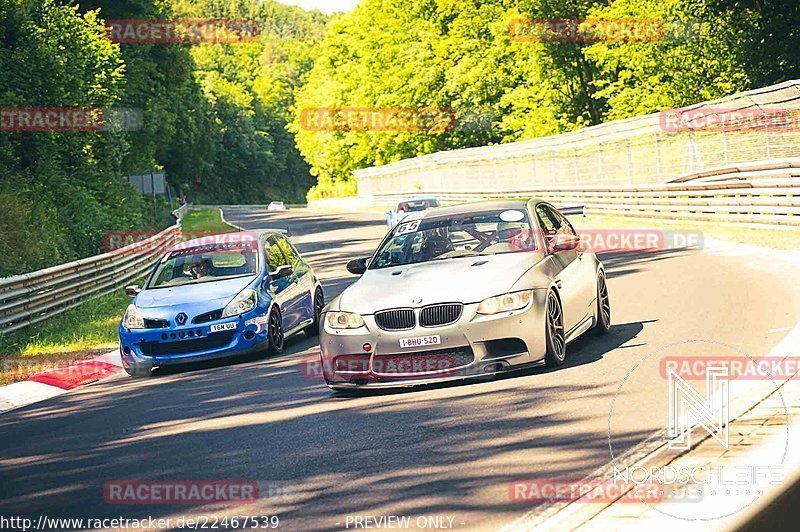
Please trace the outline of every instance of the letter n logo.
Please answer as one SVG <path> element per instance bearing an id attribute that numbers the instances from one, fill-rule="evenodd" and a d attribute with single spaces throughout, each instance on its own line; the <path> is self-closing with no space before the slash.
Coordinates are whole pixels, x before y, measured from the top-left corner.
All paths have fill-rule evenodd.
<path id="1" fill-rule="evenodd" d="M 691 446 L 691 432 L 695 427 L 700 426 L 727 449 L 729 440 L 728 415 L 729 392 L 728 387 L 728 368 L 708 366 L 706 370 L 706 397 L 702 396 L 671 368 L 667 369 L 669 390 L 668 448 L 676 450 L 688 450 Z"/>

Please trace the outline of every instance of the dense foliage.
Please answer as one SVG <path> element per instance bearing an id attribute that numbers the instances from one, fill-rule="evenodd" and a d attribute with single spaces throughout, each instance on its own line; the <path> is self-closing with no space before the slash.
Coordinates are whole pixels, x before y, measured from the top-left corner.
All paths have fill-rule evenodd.
<path id="1" fill-rule="evenodd" d="M 96 131 L 0 131 L 0 276 L 23 272 L 101 252 L 104 231 L 164 227 L 170 213 L 166 204 L 141 197 L 126 182 L 123 176 L 163 169 L 174 192 L 187 194 L 191 202 L 264 202 L 276 199 L 302 201 L 313 180 L 286 127 L 295 89 L 311 66 L 312 48 L 321 40 L 328 17 L 270 1 L 250 0 L 193 2 L 162 0 L 0 0 L 0 108 L 88 108 L 140 110 L 144 118 L 140 126 Z M 180 17 L 251 19 L 262 29 L 256 42 L 217 44 L 112 43 L 106 32 L 106 19 L 176 19 Z"/>

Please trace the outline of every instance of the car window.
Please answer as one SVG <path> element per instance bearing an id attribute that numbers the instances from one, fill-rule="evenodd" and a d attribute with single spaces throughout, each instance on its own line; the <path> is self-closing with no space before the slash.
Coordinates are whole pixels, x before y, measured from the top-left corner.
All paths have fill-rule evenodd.
<path id="1" fill-rule="evenodd" d="M 552 245 L 557 235 L 565 233 L 577 235 L 569 221 L 560 213 L 551 207 L 545 204 L 541 204 L 536 206 L 536 213 L 542 227 L 543 235 L 548 247 Z"/>
<path id="2" fill-rule="evenodd" d="M 286 259 L 288 265 L 294 265 L 298 258 L 296 253 L 292 245 L 286 238 L 278 235 L 275 239 L 283 254 Z"/>
<path id="3" fill-rule="evenodd" d="M 559 231 L 569 233 L 576 236 L 578 235 L 571 224 L 565 216 L 559 212 L 556 212 L 560 222 L 560 227 Z"/>
<path id="4" fill-rule="evenodd" d="M 426 210 L 428 207 L 427 201 L 424 200 L 420 201 L 408 202 L 408 212 L 417 212 Z"/>
<path id="5" fill-rule="evenodd" d="M 153 273 L 147 288 L 158 288 L 171 287 L 189 284 L 206 283 L 241 276 L 255 275 L 258 269 L 258 247 L 253 243 L 224 243 L 201 245 L 188 248 L 177 249 L 168 253 L 163 257 Z"/>
<path id="6" fill-rule="evenodd" d="M 275 237 L 268 237 L 266 247 L 267 259 L 269 266 L 269 271 L 272 272 L 276 271 L 281 266 L 289 264 L 282 251 L 281 246 Z"/>
<path id="7" fill-rule="evenodd" d="M 536 243 L 527 212 L 523 209 L 497 210 L 469 212 L 462 214 L 404 221 L 399 224 L 382 244 L 377 253 L 369 269 L 376 269 L 400 265 L 463 257 L 532 251 L 536 250 Z"/>
<path id="8" fill-rule="evenodd" d="M 561 227 L 561 221 L 558 214 L 548 206 L 544 204 L 539 204 L 536 208 L 537 217 L 546 236 L 553 236 Z"/>

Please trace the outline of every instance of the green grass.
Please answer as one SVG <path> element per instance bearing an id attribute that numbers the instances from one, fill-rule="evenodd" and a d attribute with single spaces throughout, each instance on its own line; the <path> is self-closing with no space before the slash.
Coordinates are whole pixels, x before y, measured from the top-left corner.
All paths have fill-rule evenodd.
<path id="1" fill-rule="evenodd" d="M 211 209 L 190 210 L 183 219 L 181 223 L 183 231 L 217 233 L 224 233 L 238 230 L 222 220 L 218 209 L 210 208 Z"/>
<path id="2" fill-rule="evenodd" d="M 91 357 L 114 349 L 117 344 L 117 327 L 125 308 L 131 299 L 121 289 L 88 301 L 76 308 L 22 330 L 0 336 L 0 386 L 25 377 L 12 370 L 19 364 L 16 359 L 21 358 L 36 357 L 65 364 L 72 361 Z M 15 359 L 13 363 L 7 359 Z"/>
<path id="3" fill-rule="evenodd" d="M 26 377 L 18 371 L 12 371 L 19 364 L 8 360 L 24 357 L 33 357 L 66 363 L 108 352 L 117 346 L 117 327 L 124 311 L 132 299 L 121 289 L 88 301 L 76 308 L 22 330 L 7 334 L 0 334 L 0 386 Z M 204 232 L 217 233 L 235 231 L 233 227 L 223 222 L 218 209 L 206 209 L 189 212 L 182 222 L 184 232 Z M 142 278 L 134 283 L 142 283 Z"/>

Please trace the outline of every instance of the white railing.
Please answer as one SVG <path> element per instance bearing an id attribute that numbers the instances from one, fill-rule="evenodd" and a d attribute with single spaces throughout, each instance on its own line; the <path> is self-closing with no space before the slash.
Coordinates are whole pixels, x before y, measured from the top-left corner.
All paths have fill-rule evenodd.
<path id="1" fill-rule="evenodd" d="M 800 107 L 800 80 L 791 81 L 690 106 L 668 115 L 709 119 L 688 124 L 686 128 L 671 128 L 665 118 L 668 114 L 656 113 L 602 124 L 558 135 L 511 143 L 433 153 L 388 164 L 354 171 L 358 184 L 359 196 L 402 195 L 448 191 L 475 194 L 514 190 L 543 189 L 547 187 L 649 186 L 666 182 L 680 175 L 747 162 L 779 158 L 800 157 L 800 131 L 795 120 L 786 127 L 760 122 L 739 128 L 699 127 L 728 113 L 782 113 L 795 117 Z"/>

